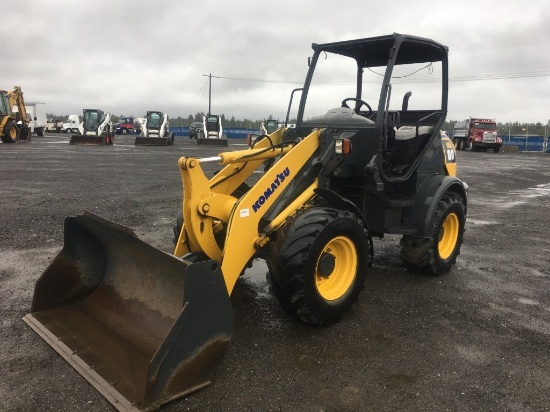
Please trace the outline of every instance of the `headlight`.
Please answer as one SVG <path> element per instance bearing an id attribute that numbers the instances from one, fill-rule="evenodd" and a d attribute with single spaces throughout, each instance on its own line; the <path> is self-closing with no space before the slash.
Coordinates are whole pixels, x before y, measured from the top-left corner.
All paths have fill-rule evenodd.
<path id="1" fill-rule="evenodd" d="M 334 142 L 334 150 L 336 154 L 341 154 L 345 155 L 350 153 L 351 151 L 351 141 L 348 139 L 335 139 Z"/>

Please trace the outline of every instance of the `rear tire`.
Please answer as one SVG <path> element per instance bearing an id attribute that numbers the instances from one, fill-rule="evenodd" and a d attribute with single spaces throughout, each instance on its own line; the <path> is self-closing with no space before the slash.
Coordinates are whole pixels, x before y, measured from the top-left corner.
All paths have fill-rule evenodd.
<path id="1" fill-rule="evenodd" d="M 8 120 L 5 125 L 2 131 L 3 134 L 1 139 L 3 143 L 15 143 L 18 141 L 19 137 L 19 129 L 18 129 L 15 121 L 13 120 Z"/>
<path id="2" fill-rule="evenodd" d="M 351 307 L 357 300 L 364 286 L 372 251 L 369 232 L 362 220 L 353 213 L 327 207 L 314 207 L 300 213 L 285 223 L 272 247 L 269 268 L 268 278 L 273 293 L 279 301 L 283 309 L 292 316 L 304 322 L 317 325 L 328 325 L 339 321 L 343 314 L 349 311 Z"/>
<path id="3" fill-rule="evenodd" d="M 429 238 L 422 238 L 404 235 L 400 242 L 401 250 L 401 258 L 404 264 L 419 272 L 432 275 L 439 275 L 450 271 L 456 262 L 463 239 L 465 227 L 465 203 L 461 196 L 453 192 L 446 192 L 442 197 L 436 209 Z"/>

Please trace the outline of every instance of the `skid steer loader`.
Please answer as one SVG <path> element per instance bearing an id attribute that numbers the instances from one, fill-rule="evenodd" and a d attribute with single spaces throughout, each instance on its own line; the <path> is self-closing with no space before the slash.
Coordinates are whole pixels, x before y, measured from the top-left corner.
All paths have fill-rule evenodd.
<path id="1" fill-rule="evenodd" d="M 442 139 L 439 129 L 446 116 L 448 83 L 447 47 L 431 40 L 397 33 L 387 36 L 314 45 L 304 86 L 291 92 L 287 124 L 294 95 L 301 92 L 295 128 L 281 128 L 255 141 L 252 148 L 202 158 L 182 157 L 178 161 L 184 188 L 182 212 L 176 224 L 174 257 L 160 251 L 139 240 L 130 230 L 89 213 L 65 219 L 65 246 L 36 283 L 31 311 L 23 319 L 119 409 L 152 410 L 169 401 L 208 385 L 228 346 L 232 330 L 232 311 L 229 299 L 238 278 L 254 257 L 264 258 L 268 264 L 268 280 L 282 307 L 295 318 L 320 326 L 336 322 L 357 302 L 374 256 L 373 236 L 401 235 L 401 259 L 416 270 L 437 276 L 451 270 L 460 252 L 466 216 L 467 185 L 456 177 L 455 149 L 449 139 Z M 413 103 L 406 78 L 421 76 L 412 82 L 421 98 Z M 225 166 L 211 178 L 206 176 L 204 167 L 213 163 Z M 254 185 L 251 179 L 267 160 L 272 160 Z M 370 95 L 379 101 L 373 109 L 364 99 Z M 397 98 L 397 108 L 392 90 L 407 90 Z"/>
<path id="2" fill-rule="evenodd" d="M 73 134 L 70 139 L 69 144 L 109 145 L 113 145 L 114 133 L 113 126 L 110 113 L 104 113 L 103 111 L 95 109 L 83 109 L 83 121 L 79 126 L 79 134 Z"/>
<path id="3" fill-rule="evenodd" d="M 208 114 L 207 116 L 203 116 L 203 134 L 199 133 L 197 137 L 197 142 L 199 145 L 220 146 L 228 147 L 228 140 L 223 134 L 223 129 L 220 116 Z"/>
<path id="4" fill-rule="evenodd" d="M 134 145 L 161 146 L 174 145 L 174 135 L 169 129 L 168 114 L 157 111 L 148 111 L 141 129 L 140 135 L 136 137 Z"/>

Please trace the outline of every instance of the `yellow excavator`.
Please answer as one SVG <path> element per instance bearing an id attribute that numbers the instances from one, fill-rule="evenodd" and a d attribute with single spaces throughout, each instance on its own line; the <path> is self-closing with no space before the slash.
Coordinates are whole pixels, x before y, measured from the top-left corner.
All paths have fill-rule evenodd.
<path id="1" fill-rule="evenodd" d="M 27 114 L 22 92 L 20 86 L 15 86 L 12 91 L 0 90 L 0 138 L 3 143 L 25 142 L 30 140 L 31 136 Z M 14 107 L 18 108 L 16 112 L 12 110 Z"/>
<path id="2" fill-rule="evenodd" d="M 65 219 L 63 248 L 36 283 L 31 310 L 23 319 L 119 410 L 153 411 L 165 403 L 209 385 L 227 350 L 234 325 L 230 296 L 240 275 L 255 257 L 266 259 L 272 292 L 289 315 L 315 325 L 329 325 L 338 321 L 351 309 L 364 287 L 374 255 L 373 236 L 401 235 L 401 260 L 414 270 L 436 276 L 451 271 L 461 250 L 467 209 L 467 185 L 456 176 L 455 148 L 449 139 L 441 137 L 440 129 L 446 115 L 448 88 L 447 48 L 433 40 L 400 34 L 314 45 L 304 86 L 293 91 L 291 97 L 301 92 L 295 128 L 281 128 L 255 141 L 250 149 L 224 152 L 211 157 L 181 157 L 178 162 L 183 184 L 182 212 L 175 227 L 175 248 L 173 257 L 141 241 L 130 229 L 87 212 Z M 411 82 L 421 90 L 433 86 L 434 100 L 409 103 L 410 91 L 393 97 L 404 73 L 432 81 Z M 204 166 L 215 163 L 223 167 L 215 176 L 207 177 Z M 322 109 L 328 97 L 343 99 L 337 105 Z M 249 186 L 257 169 L 261 169 L 259 181 Z M 365 99 L 369 96 L 379 104 L 372 109 Z M 327 72 L 339 81 L 327 82 Z M 379 80 L 376 90 L 369 75 Z M 338 71 L 348 67 L 348 77 Z"/>

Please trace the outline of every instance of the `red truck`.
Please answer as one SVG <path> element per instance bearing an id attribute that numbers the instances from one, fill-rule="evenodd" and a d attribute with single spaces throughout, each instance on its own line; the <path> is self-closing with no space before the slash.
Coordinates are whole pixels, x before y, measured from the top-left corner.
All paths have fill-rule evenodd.
<path id="1" fill-rule="evenodd" d="M 478 118 L 474 118 L 470 117 L 470 118 L 456 123 L 453 130 L 453 140 L 455 143 L 457 149 L 476 151 L 487 151 L 487 149 L 491 149 L 495 153 L 499 152 L 502 145 L 502 140 L 497 134 L 496 123 L 494 119 Z"/>
<path id="2" fill-rule="evenodd" d="M 131 134 L 135 133 L 134 117 L 122 117 L 119 119 L 120 123 L 116 124 L 115 127 L 115 133 L 118 134 Z"/>

